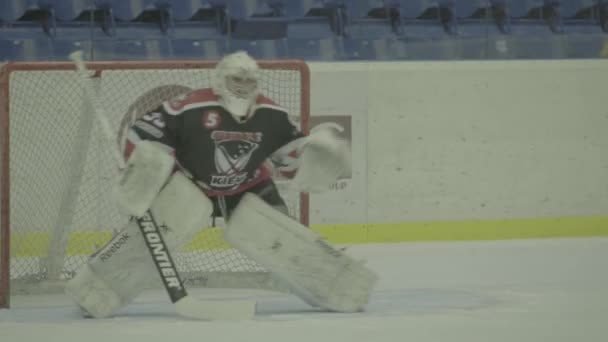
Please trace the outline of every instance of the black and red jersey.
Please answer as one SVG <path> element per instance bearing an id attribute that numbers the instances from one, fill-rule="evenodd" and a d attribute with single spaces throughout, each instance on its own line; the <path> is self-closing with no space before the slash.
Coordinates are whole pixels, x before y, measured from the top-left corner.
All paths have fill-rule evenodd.
<path id="1" fill-rule="evenodd" d="M 127 138 L 127 154 L 138 140 L 153 140 L 164 144 L 174 155 L 179 166 L 191 175 L 210 196 L 221 194 L 228 195 L 239 193 L 264 180 L 268 179 L 271 175 L 265 163 L 271 155 L 282 147 L 303 137 L 303 135 L 289 119 L 286 110 L 269 99 L 261 95 L 257 97 L 250 116 L 240 123 L 221 104 L 211 89 L 204 88 L 165 102 L 155 110 L 147 113 L 133 123 Z"/>

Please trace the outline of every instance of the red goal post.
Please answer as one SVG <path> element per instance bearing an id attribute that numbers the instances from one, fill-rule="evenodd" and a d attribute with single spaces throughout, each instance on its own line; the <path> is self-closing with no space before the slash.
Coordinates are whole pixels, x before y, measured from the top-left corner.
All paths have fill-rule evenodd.
<path id="1" fill-rule="evenodd" d="M 9 306 L 11 289 L 13 293 L 48 292 L 57 287 L 45 285 L 68 280 L 88 256 L 107 241 L 126 222 L 114 206 L 109 189 L 117 176 L 109 149 L 82 94 L 74 64 L 67 62 L 6 63 L 0 70 L 0 308 Z M 156 107 L 162 101 L 192 89 L 210 86 L 210 75 L 216 61 L 129 61 L 125 62 L 89 62 L 86 67 L 92 72 L 97 94 L 109 115 L 119 144 L 126 126 L 137 116 Z M 258 61 L 261 68 L 261 85 L 263 93 L 287 109 L 303 132 L 308 133 L 310 110 L 310 77 L 307 63 L 297 60 Z M 226 245 L 217 229 L 206 229 L 175 256 L 178 267 L 187 281 L 201 274 L 224 273 L 237 276 L 250 272 L 264 272 L 260 267 Z M 280 190 L 288 203 L 291 214 L 308 226 L 308 194 L 292 192 L 279 181 Z"/>

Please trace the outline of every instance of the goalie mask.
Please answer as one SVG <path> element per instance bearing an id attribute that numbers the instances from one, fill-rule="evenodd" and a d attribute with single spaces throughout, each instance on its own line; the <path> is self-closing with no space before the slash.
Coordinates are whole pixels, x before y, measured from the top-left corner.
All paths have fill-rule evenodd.
<path id="1" fill-rule="evenodd" d="M 245 52 L 241 51 L 226 56 L 218 63 L 215 69 L 215 78 L 213 84 L 213 90 L 218 95 L 223 106 L 239 121 L 246 119 L 249 115 L 250 110 L 256 99 L 259 92 L 258 79 L 259 67 L 255 61 Z"/>

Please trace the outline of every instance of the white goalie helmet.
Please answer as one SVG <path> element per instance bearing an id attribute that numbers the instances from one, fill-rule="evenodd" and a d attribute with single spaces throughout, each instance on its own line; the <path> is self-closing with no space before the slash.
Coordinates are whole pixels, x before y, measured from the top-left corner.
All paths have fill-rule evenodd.
<path id="1" fill-rule="evenodd" d="M 257 62 L 244 51 L 240 51 L 228 55 L 221 59 L 215 68 L 212 86 L 214 91 L 219 97 L 222 104 L 237 120 L 241 120 L 249 116 L 249 112 L 259 93 L 258 79 L 260 70 Z"/>

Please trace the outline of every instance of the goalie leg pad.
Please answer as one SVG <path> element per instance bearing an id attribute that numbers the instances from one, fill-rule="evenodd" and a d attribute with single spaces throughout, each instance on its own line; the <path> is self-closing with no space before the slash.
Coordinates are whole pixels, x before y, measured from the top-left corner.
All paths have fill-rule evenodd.
<path id="1" fill-rule="evenodd" d="M 157 196 L 159 192 L 170 176 L 174 166 L 174 159 L 162 144 L 155 142 L 143 140 L 138 142 L 129 159 L 123 172 L 122 172 L 120 181 L 116 189 L 116 198 L 119 206 L 129 214 L 138 217 L 142 216 L 150 207 Z"/>
<path id="2" fill-rule="evenodd" d="M 310 305 L 338 312 L 355 312 L 363 310 L 368 301 L 372 289 L 377 279 L 376 275 L 359 261 L 353 259 L 342 251 L 335 248 L 322 239 L 318 234 L 274 209 L 254 194 L 245 194 L 230 219 L 225 230 L 225 239 L 242 253 L 259 263 L 289 287 L 291 291 Z"/>
<path id="3" fill-rule="evenodd" d="M 117 308 L 123 307 L 126 303 L 126 299 L 121 296 L 100 277 L 94 272 L 88 264 L 84 264 L 79 270 L 75 277 L 70 280 L 66 285 L 65 290 L 68 295 L 86 312 L 85 314 L 98 318 L 108 317 Z"/>
<path id="4" fill-rule="evenodd" d="M 135 222 L 131 222 L 105 246 L 99 251 L 78 271 L 77 276 L 66 284 L 66 291 L 78 304 L 95 317 L 108 317 L 127 304 L 152 283 L 160 285 L 160 279 L 139 228 Z M 152 204 L 151 210 L 156 219 L 168 248 L 173 252 L 182 247 L 207 225 L 212 209 L 211 201 L 188 179 L 179 172 L 174 174 L 169 182 Z M 95 294 L 102 287 L 107 295 L 102 296 Z M 114 292 L 114 300 L 107 300 L 110 292 Z"/>

